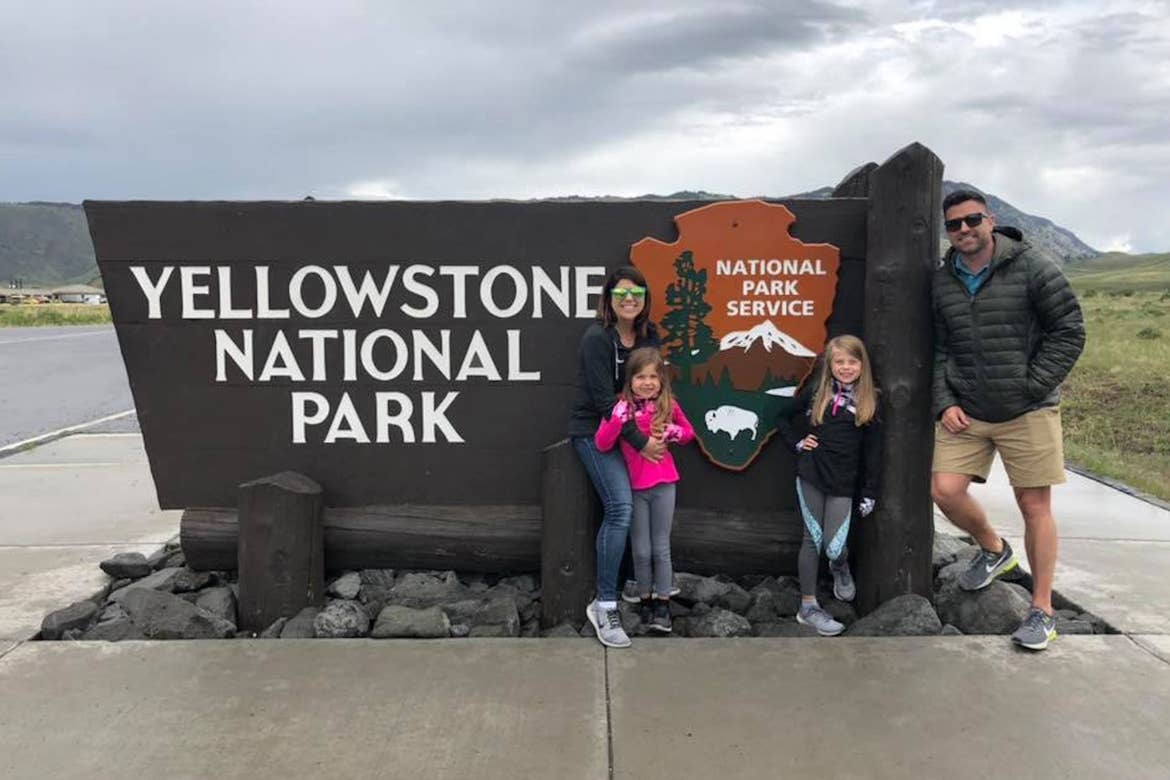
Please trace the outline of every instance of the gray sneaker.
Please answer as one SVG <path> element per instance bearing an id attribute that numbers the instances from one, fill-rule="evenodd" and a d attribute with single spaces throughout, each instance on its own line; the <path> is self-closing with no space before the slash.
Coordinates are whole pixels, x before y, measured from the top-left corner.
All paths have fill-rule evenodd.
<path id="1" fill-rule="evenodd" d="M 796 615 L 797 623 L 815 628 L 818 634 L 822 636 L 838 636 L 846 627 L 841 623 L 833 619 L 831 615 L 818 605 L 802 605 Z"/>
<path id="2" fill-rule="evenodd" d="M 618 609 L 602 610 L 596 600 L 587 605 L 586 612 L 587 618 L 594 629 L 598 639 L 604 646 L 616 648 L 624 648 L 630 646 L 631 642 L 622 625 L 620 613 Z"/>
<path id="3" fill-rule="evenodd" d="M 1016 568 L 1019 560 L 1015 557 L 1010 544 L 1003 539 L 1003 548 L 1000 554 L 981 549 L 971 560 L 969 567 L 958 576 L 958 586 L 964 591 L 975 591 L 985 588 L 997 577 Z"/>
<path id="4" fill-rule="evenodd" d="M 836 599 L 843 602 L 852 602 L 856 595 L 856 586 L 847 561 L 843 560 L 839 563 L 830 563 L 830 569 L 833 579 L 833 594 Z"/>
<path id="5" fill-rule="evenodd" d="M 621 595 L 622 600 L 632 604 L 640 604 L 642 600 L 642 595 L 640 594 L 635 580 L 626 580 Z"/>
<path id="6" fill-rule="evenodd" d="M 1040 608 L 1032 607 L 1019 628 L 1012 635 L 1011 640 L 1017 645 L 1028 649 L 1037 651 L 1046 649 L 1050 641 L 1054 640 L 1057 636 L 1055 617 L 1047 615 Z"/>

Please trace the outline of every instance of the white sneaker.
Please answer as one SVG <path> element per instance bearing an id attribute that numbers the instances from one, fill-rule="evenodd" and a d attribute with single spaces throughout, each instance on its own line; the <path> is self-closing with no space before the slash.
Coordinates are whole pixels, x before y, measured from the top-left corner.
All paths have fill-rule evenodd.
<path id="1" fill-rule="evenodd" d="M 838 636 L 846 627 L 841 623 L 833 619 L 831 615 L 818 605 L 802 605 L 796 615 L 797 623 L 815 628 L 818 634 L 822 636 Z"/>
<path id="2" fill-rule="evenodd" d="M 605 646 L 615 648 L 630 647 L 631 641 L 622 626 L 620 613 L 618 609 L 602 610 L 596 600 L 588 605 L 586 609 L 587 618 L 594 629 L 598 639 Z"/>

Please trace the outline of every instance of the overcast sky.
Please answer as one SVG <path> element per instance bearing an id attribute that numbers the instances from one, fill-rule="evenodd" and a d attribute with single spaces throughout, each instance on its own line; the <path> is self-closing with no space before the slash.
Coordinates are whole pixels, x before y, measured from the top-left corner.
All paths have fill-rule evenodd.
<path id="1" fill-rule="evenodd" d="M 523 198 L 562 195 L 632 195 L 699 189 L 742 196 L 790 194 L 836 183 L 859 163 L 883 160 L 913 140 L 927 145 L 945 162 L 945 178 L 971 182 L 1026 211 L 1050 218 L 1098 249 L 1170 252 L 1170 2 L 857 2 L 604 2 L 394 2 L 38 1 L 0 0 L 0 200 L 165 199 Z"/>

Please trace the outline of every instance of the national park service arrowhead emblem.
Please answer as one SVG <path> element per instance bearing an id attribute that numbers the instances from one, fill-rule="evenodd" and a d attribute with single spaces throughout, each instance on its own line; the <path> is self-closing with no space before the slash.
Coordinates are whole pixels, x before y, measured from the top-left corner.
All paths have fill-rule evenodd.
<path id="1" fill-rule="evenodd" d="M 734 471 L 747 468 L 773 433 L 776 417 L 792 406 L 794 393 L 810 371 L 827 338 L 826 326 L 836 291 L 840 258 L 838 248 L 828 244 L 805 244 L 788 233 L 796 217 L 784 205 L 752 200 L 715 203 L 675 216 L 679 237 L 673 244 L 645 237 L 631 247 L 631 261 L 645 275 L 652 294 L 665 356 L 672 368 L 674 393 L 694 426 L 701 449 L 713 463 Z"/>

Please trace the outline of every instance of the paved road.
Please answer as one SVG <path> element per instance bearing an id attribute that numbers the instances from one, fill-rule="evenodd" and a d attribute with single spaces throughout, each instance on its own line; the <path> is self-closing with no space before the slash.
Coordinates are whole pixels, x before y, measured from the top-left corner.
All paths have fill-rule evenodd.
<path id="1" fill-rule="evenodd" d="M 132 409 L 134 405 L 113 326 L 0 328 L 0 448 L 49 432 Z M 136 422 L 131 414 L 122 424 L 133 430 Z"/>

